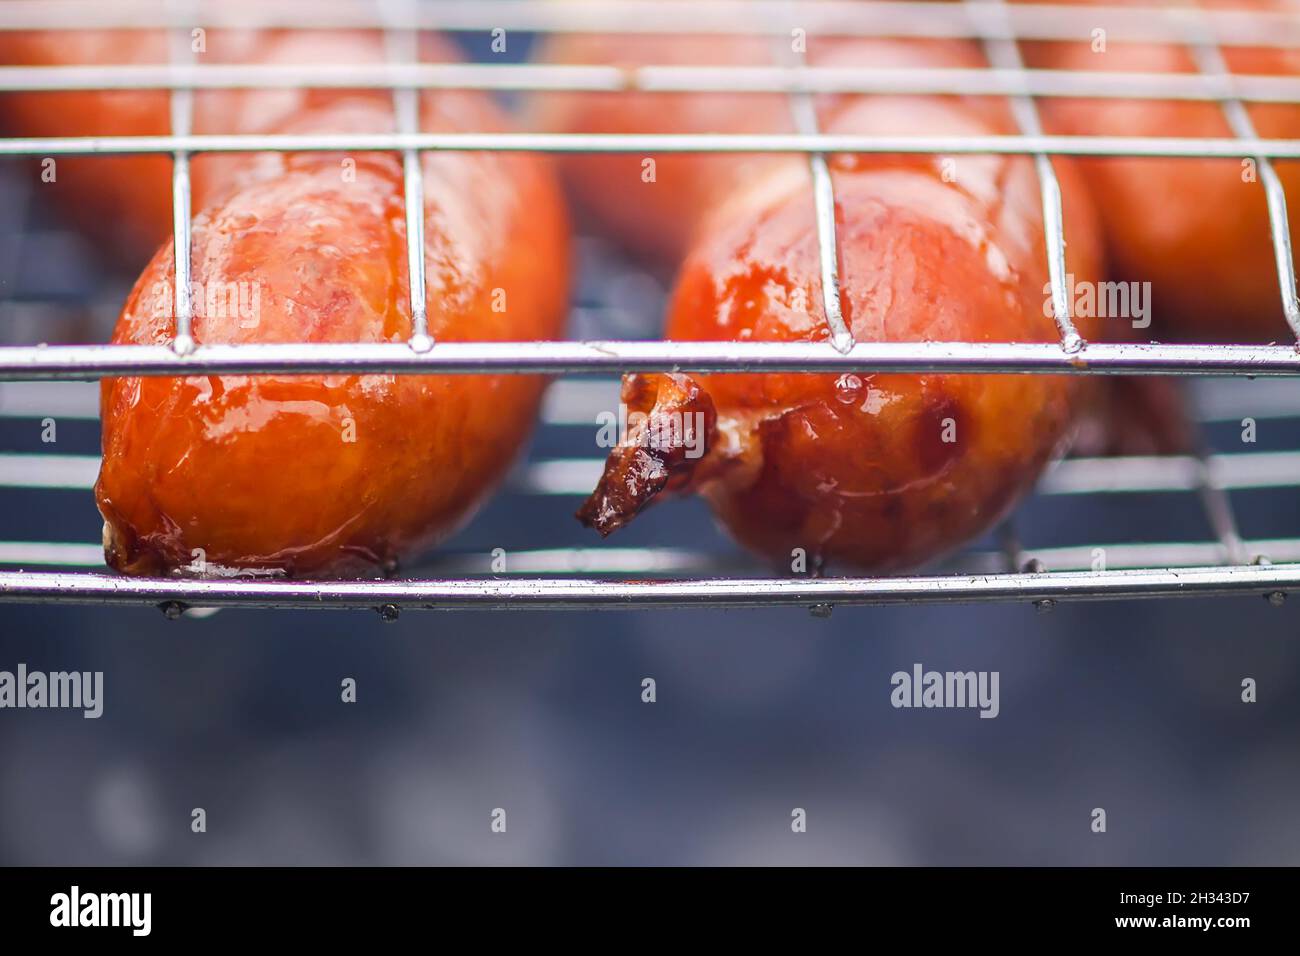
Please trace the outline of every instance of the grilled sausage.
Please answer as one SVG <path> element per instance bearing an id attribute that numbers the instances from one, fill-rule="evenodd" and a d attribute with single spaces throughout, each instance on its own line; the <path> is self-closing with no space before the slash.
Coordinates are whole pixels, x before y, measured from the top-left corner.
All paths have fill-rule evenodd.
<path id="1" fill-rule="evenodd" d="M 623 387 L 632 425 L 578 518 L 607 535 L 663 494 L 699 492 L 740 543 L 783 564 L 832 562 L 880 572 L 914 566 L 942 555 L 987 530 L 1030 487 L 1070 433 L 1077 405 L 1076 384 L 1065 377 L 1033 375 L 631 375 Z M 1046 302 L 1047 274 L 1038 186 L 1032 162 L 1020 157 L 843 156 L 833 161 L 844 316 L 858 341 L 1054 341 L 1058 333 Z M 667 335 L 674 340 L 825 341 L 829 335 L 821 298 L 819 250 L 807 170 L 799 161 L 772 167 L 734 190 L 703 222 L 679 276 L 669 312 Z M 1001 131 L 988 111 L 940 98 L 864 97 L 847 100 L 822 123 L 830 132 L 977 135 Z M 1079 282 L 1096 281 L 1101 255 L 1091 210 L 1067 163 L 1061 163 L 1071 270 Z M 1098 328 L 1084 320 L 1080 330 L 1094 336 Z"/>
<path id="2" fill-rule="evenodd" d="M 267 574 L 310 577 L 384 573 L 454 530 L 499 479 L 531 427 L 543 382 L 532 376 L 335 375 L 108 378 L 102 383 L 103 463 L 95 493 L 105 520 L 105 555 L 112 568 L 131 574 Z M 401 161 L 393 154 L 306 154 L 214 159 L 195 191 L 207 205 L 193 222 L 194 339 L 199 343 L 402 342 L 411 337 Z M 423 157 L 429 333 L 446 342 L 553 338 L 561 332 L 566 300 L 568 240 L 564 211 L 549 169 L 534 156 L 438 153 Z M 394 122 L 391 99 L 382 92 L 291 94 L 258 91 L 220 97 L 227 112 L 216 120 L 242 132 L 389 132 Z M 159 249 L 130 294 L 112 338 L 118 344 L 165 344 L 175 334 L 171 243 Z M 436 94 L 421 99 L 421 124 L 425 130 L 493 130 L 504 122 L 486 98 L 468 94 Z M 342 62 L 379 62 L 384 52 L 378 35 L 335 34 L 325 55 Z M 257 39 L 259 62 L 293 62 L 323 53 L 290 32 Z M 103 128 L 120 133 L 112 115 L 102 115 Z"/>

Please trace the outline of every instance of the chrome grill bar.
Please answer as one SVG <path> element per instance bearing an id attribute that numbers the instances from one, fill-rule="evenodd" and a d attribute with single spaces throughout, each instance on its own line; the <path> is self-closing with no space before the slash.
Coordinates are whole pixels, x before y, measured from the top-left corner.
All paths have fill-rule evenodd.
<path id="1" fill-rule="evenodd" d="M 427 0 L 396 21 L 352 0 L 271 0 L 238 4 L 211 0 L 196 6 L 205 24 L 212 28 L 365 29 L 402 28 L 459 32 L 485 32 L 498 27 L 511 31 L 622 34 L 697 34 L 787 36 L 795 25 L 818 35 L 1041 40 L 1077 40 L 1103 21 L 1114 42 L 1181 42 L 1183 24 L 1175 11 L 1152 2 L 1104 5 L 1016 4 L 1001 18 L 953 5 L 938 9 L 932 2 L 862 2 L 858 0 L 808 0 L 798 6 L 798 23 L 792 23 L 789 0 L 692 0 L 687 4 L 656 0 L 628 0 L 612 6 L 573 0 L 495 0 L 491 3 Z M 193 21 L 153 0 L 6 0 L 0 30 L 69 30 L 190 27 Z M 1300 48 L 1300 23 L 1288 12 L 1212 10 L 1204 13 L 1220 44 Z"/>
<path id="2" fill-rule="evenodd" d="M 924 576 L 905 578 L 721 579 L 618 581 L 571 579 L 476 579 L 316 582 L 235 579 L 217 580 L 173 580 L 115 577 L 106 575 L 33 572 L 0 572 L 0 602 L 135 605 L 226 607 L 281 608 L 354 608 L 401 609 L 619 609 L 958 603 L 994 601 L 1045 601 L 1153 598 L 1182 596 L 1271 595 L 1300 587 L 1300 565 L 1255 566 L 1117 571 Z"/>
<path id="3" fill-rule="evenodd" d="M 307 343 L 303 344 L 201 345 L 185 356 L 160 346 L 98 345 L 0 347 L 0 380 L 81 380 L 132 375 L 372 373 L 470 374 L 496 373 L 615 374 L 627 371 L 771 372 L 796 371 L 815 373 L 872 372 L 1219 375 L 1300 375 L 1300 352 L 1292 346 L 1091 344 L 1077 354 L 1064 353 L 1057 343 L 862 342 L 843 354 L 818 343 L 597 341 L 593 342 L 442 342 L 419 354 L 404 344 Z"/>
<path id="4" fill-rule="evenodd" d="M 397 133 L 294 135 L 278 134 L 14 138 L 0 139 L 0 156 L 26 157 L 171 153 L 307 152 L 440 150 L 563 153 L 826 153 L 903 154 L 1121 156 L 1169 158 L 1239 158 L 1243 155 L 1292 160 L 1300 158 L 1300 140 L 1171 137 L 1022 135 L 952 136 L 868 136 L 841 134 L 662 134 L 516 133 Z"/>

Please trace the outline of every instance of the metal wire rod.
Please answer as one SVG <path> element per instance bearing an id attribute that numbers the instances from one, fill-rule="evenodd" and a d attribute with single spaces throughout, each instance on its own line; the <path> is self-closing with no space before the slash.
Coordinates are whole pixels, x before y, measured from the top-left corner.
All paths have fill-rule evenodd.
<path id="1" fill-rule="evenodd" d="M 1040 494 L 1055 495 L 1173 492 L 1197 492 L 1207 480 L 1221 490 L 1238 490 L 1300 486 L 1300 451 L 1197 456 L 1138 456 L 1119 458 L 1078 458 L 1061 461 L 1043 477 L 1038 488 Z"/>
<path id="2" fill-rule="evenodd" d="M 1202 453 L 1196 457 L 1197 469 L 1197 489 L 1208 524 L 1220 544 L 1222 562 L 1230 564 L 1245 564 L 1247 559 L 1227 488 L 1218 481 L 1206 455 Z"/>
<path id="3" fill-rule="evenodd" d="M 756 562 L 742 555 L 673 548 L 573 548 L 510 550 L 505 568 L 493 574 L 516 577 L 527 575 L 659 575 L 716 574 L 732 570 L 753 573 Z M 1088 570 L 1101 561 L 1110 570 L 1214 566 L 1222 559 L 1220 542 L 1165 542 L 1157 543 L 1110 543 L 1017 551 L 1017 570 L 1032 560 L 1056 571 Z M 0 541 L 0 564 L 24 567 L 102 568 L 104 548 L 98 543 Z M 435 555 L 418 566 L 418 572 L 485 574 L 492 571 L 493 556 L 479 552 L 456 552 Z M 1005 551 L 971 551 L 954 559 L 956 573 L 1002 573 L 1008 570 Z M 1267 539 L 1251 541 L 1252 551 L 1269 556 L 1274 564 L 1300 562 L 1300 539 Z"/>
<path id="4" fill-rule="evenodd" d="M 1039 562 L 1054 571 L 1087 571 L 1101 563 L 1108 570 L 1130 570 L 1146 568 L 1184 568 L 1217 566 L 1222 560 L 1222 543 L 1218 541 L 1204 542 L 1115 543 L 1032 549 L 1024 553 L 1025 560 Z M 1269 539 L 1250 542 L 1251 552 L 1270 555 L 1278 563 L 1300 561 L 1300 539 Z M 995 552 L 976 552 L 960 557 L 957 562 L 963 570 L 977 568 L 997 572 L 1003 569 L 1003 555 Z"/>
<path id="5" fill-rule="evenodd" d="M 1209 527 L 1219 542 L 1221 551 L 1220 562 L 1227 564 L 1245 564 L 1248 560 L 1229 492 L 1229 484 L 1223 480 L 1222 469 L 1214 459 L 1203 427 L 1197 429 L 1195 454 L 1191 456 L 1195 466 L 1196 491 Z M 1294 474 L 1300 479 L 1300 473 L 1293 470 L 1300 465 L 1300 456 L 1289 454 L 1288 475 Z M 1185 392 L 1183 398 L 1188 400 Z"/>
<path id="6" fill-rule="evenodd" d="M 1246 418 L 1258 421 L 1293 418 L 1300 414 L 1300 381 L 1285 379 L 1275 379 L 1253 382 L 1236 379 L 1200 380 L 1194 392 L 1194 411 L 1200 421 L 1217 423 L 1233 422 L 1244 426 Z"/>
<path id="7" fill-rule="evenodd" d="M 60 420 L 99 420 L 99 390 L 94 383 L 38 383 L 0 382 L 0 418 L 41 418 L 50 417 Z"/>
<path id="8" fill-rule="evenodd" d="M 0 487 L 81 490 L 92 488 L 98 473 L 101 458 L 96 455 L 72 455 L 0 453 Z"/>
<path id="9" fill-rule="evenodd" d="M 83 567 L 98 568 L 104 565 L 104 552 L 101 544 L 52 542 L 0 541 L 0 564 L 15 565 L 26 567 L 35 566 Z"/>
<path id="10" fill-rule="evenodd" d="M 820 281 L 824 311 L 830 334 L 829 343 L 842 354 L 848 352 L 856 341 L 843 316 L 836 218 L 836 203 L 832 179 L 824 153 L 811 153 L 808 157 L 818 243 Z M 812 96 L 805 93 L 794 93 L 789 98 L 794 129 L 801 135 L 816 136 L 821 132 Z M 783 41 L 778 41 L 780 53 L 795 58 L 797 69 L 804 66 L 805 53 L 793 54 Z"/>
<path id="11" fill-rule="evenodd" d="M 1269 217 L 1271 238 L 1278 275 L 1284 315 L 1294 335 L 1300 340 L 1300 297 L 1297 293 L 1297 277 L 1292 251 L 1286 197 L 1283 185 L 1268 156 L 1255 156 L 1255 162 L 1265 193 Z M 1201 74 L 1222 77 L 1230 73 L 1220 48 L 1210 38 L 1203 24 L 1198 23 L 1197 39 L 1191 46 L 1194 59 Z M 1220 102 L 1231 131 L 1240 139 L 1257 139 L 1255 126 L 1240 98 L 1232 97 Z"/>
<path id="12" fill-rule="evenodd" d="M 588 496 L 596 485 L 604 469 L 604 458 L 555 458 L 530 461 L 512 475 L 508 484 L 509 489 L 518 493 L 547 496 Z"/>
<path id="13" fill-rule="evenodd" d="M 1198 420 L 1209 423 L 1240 422 L 1247 418 L 1259 421 L 1291 419 L 1300 414 L 1300 379 L 1278 378 L 1250 381 L 1237 377 L 1228 379 L 1199 379 L 1195 381 L 1195 412 Z M 95 383 L 68 381 L 40 382 L 0 382 L 0 418 L 16 419 L 53 417 L 59 420 L 99 420 L 99 389 Z M 591 427 L 598 424 L 597 414 L 618 407 L 620 383 L 616 378 L 568 378 L 552 382 L 543 399 L 541 419 L 546 426 Z"/>
<path id="14" fill-rule="evenodd" d="M 1047 496 L 1106 494 L 1198 492 L 1206 482 L 1223 491 L 1269 488 L 1290 488 L 1300 486 L 1300 452 L 1258 452 L 1246 454 L 1209 455 L 1202 459 L 1195 456 L 1146 456 L 1066 459 L 1059 462 L 1038 482 L 1037 493 Z M 532 461 L 517 474 L 511 484 L 511 489 L 526 494 L 587 496 L 603 471 L 603 458 L 560 458 Z M 11 471 L 27 482 L 38 463 L 9 463 L 0 455 L 0 483 Z M 50 477 L 57 482 L 71 465 L 51 466 Z M 81 472 L 88 482 L 93 479 L 93 467 L 87 463 Z"/>
<path id="15" fill-rule="evenodd" d="M 857 0 L 812 0 L 799 6 L 799 24 L 792 24 L 787 0 L 694 0 L 689 4 L 647 0 L 628 0 L 615 4 L 586 3 L 581 0 L 498 0 L 492 3 L 467 3 L 462 0 L 436 0 L 419 4 L 406 19 L 394 23 L 366 5 L 344 0 L 260 0 L 255 4 L 205 3 L 198 8 L 208 27 L 327 29 L 385 28 L 390 27 L 482 32 L 500 27 L 511 31 L 637 34 L 699 34 L 788 36 L 793 25 L 824 36 L 874 36 L 1042 40 L 1077 40 L 1103 21 L 1112 41 L 1179 42 L 1179 25 L 1166 7 L 1137 5 L 1077 6 L 1046 3 L 1015 5 L 1005 20 L 989 20 L 967 10 L 925 2 L 861 2 Z M 0 30 L 84 30 L 102 28 L 192 27 L 194 22 L 147 0 L 6 0 L 1 11 Z M 1300 24 L 1286 11 L 1215 11 L 1206 12 L 1221 43 L 1281 47 L 1300 46 Z"/>
<path id="16" fill-rule="evenodd" d="M 494 556 L 481 552 L 460 552 L 434 555 L 419 564 L 418 572 L 518 575 L 555 574 L 636 574 L 647 575 L 714 574 L 731 567 L 754 570 L 755 561 L 736 554 L 717 554 L 678 548 L 616 548 L 559 548 L 510 550 L 503 570 L 493 571 Z M 103 545 L 98 543 L 0 541 L 0 564 L 23 566 L 102 568 L 104 563 Z"/>
<path id="17" fill-rule="evenodd" d="M 182 146 L 173 152 L 172 192 L 174 269 L 173 306 L 175 321 L 173 348 L 180 356 L 189 353 L 195 347 L 192 335 L 191 266 L 192 232 L 191 209 L 191 186 L 189 153 Z M 183 139 L 191 134 L 193 115 L 193 91 L 176 89 L 169 92 L 170 130 L 174 138 Z M 169 49 L 173 61 L 192 59 L 189 34 L 176 30 L 172 35 Z M 168 0 L 168 8 L 172 9 L 174 4 L 182 4 L 182 0 Z M 188 15 L 190 4 L 183 4 Z"/>
<path id="18" fill-rule="evenodd" d="M 1207 483 L 1220 491 L 1300 487 L 1300 451 L 1192 456 L 1077 458 L 1060 461 L 1041 479 L 1036 492 L 1046 496 L 1113 494 L 1199 492 Z M 86 490 L 93 487 L 101 462 L 97 455 L 58 455 L 42 453 L 0 453 L 0 487 Z M 509 490 L 524 494 L 565 496 L 589 494 L 604 467 L 603 458 L 547 458 L 529 462 L 514 475 Z"/>
<path id="19" fill-rule="evenodd" d="M 842 354 L 817 343 L 739 342 L 598 341 L 594 342 L 443 342 L 420 354 L 399 343 L 366 344 L 332 343 L 239 345 L 203 344 L 183 357 L 167 347 L 140 345 L 22 346 L 0 347 L 0 380 L 91 380 L 105 377 L 228 374 L 424 373 L 428 374 L 540 373 L 545 374 L 618 374 L 631 371 L 768 372 L 841 373 L 845 372 L 1020 373 L 1300 376 L 1300 352 L 1290 346 L 1091 344 L 1080 353 L 1065 354 L 1056 343 L 937 343 L 865 342 Z"/>
<path id="20" fill-rule="evenodd" d="M 1014 573 L 1031 570 L 1036 571 L 1041 569 L 1036 566 L 1031 568 L 1028 563 L 1016 525 L 1015 518 L 1011 516 L 1003 520 L 994 531 L 999 548 L 1000 560 L 994 569 L 999 572 Z"/>
<path id="21" fill-rule="evenodd" d="M 845 134 L 670 134 L 500 133 L 252 134 L 228 135 L 65 137 L 0 139 L 0 156 L 35 157 L 66 155 L 185 153 L 395 151 L 416 150 L 538 152 L 549 153 L 839 153 L 898 154 L 1128 156 L 1170 158 L 1239 158 L 1246 154 L 1277 159 L 1300 159 L 1300 140 L 1163 137 L 1021 135 L 956 136 L 868 136 Z"/>
<path id="22" fill-rule="evenodd" d="M 15 289 L 21 274 L 23 257 L 22 253 L 28 231 L 32 201 L 31 191 L 27 189 L 17 189 L 18 195 L 7 211 L 7 219 L 13 231 L 0 240 L 0 288 Z M 7 300 L 0 302 L 0 320 L 17 324 L 15 303 Z"/>
<path id="23" fill-rule="evenodd" d="M 403 155 L 404 203 L 412 333 L 408 344 L 416 351 L 425 351 L 434 343 L 428 333 L 425 245 L 424 181 L 420 153 L 415 149 L 405 149 Z M 391 27 L 384 33 L 390 68 L 415 64 L 418 59 L 418 36 L 414 31 Z M 419 133 L 419 95 L 414 85 L 393 89 L 393 95 L 397 132 L 407 135 Z M 387 0 L 382 5 L 389 20 L 408 19 L 414 4 L 400 0 Z"/>
<path id="24" fill-rule="evenodd" d="M 1047 153 L 1039 152 L 1033 156 L 1039 182 L 1053 316 L 1057 325 L 1063 351 L 1077 352 L 1084 344 L 1072 320 L 1070 291 L 1067 287 L 1067 273 L 1061 187 Z M 1024 74 L 1024 62 L 1014 40 L 988 39 L 983 43 L 986 54 L 992 66 L 1016 74 Z M 1017 128 L 1024 136 L 1041 136 L 1043 131 L 1037 108 L 1032 98 L 1022 92 L 1009 100 Z M 1003 23 L 1007 12 L 1003 0 L 966 0 L 966 6 L 982 3 L 986 8 L 995 8 Z"/>
<path id="25" fill-rule="evenodd" d="M 614 609 L 959 603 L 991 601 L 1095 600 L 1243 594 L 1269 595 L 1300 587 L 1300 565 L 1255 566 L 884 578 L 728 579 L 617 581 L 556 578 L 314 582 L 236 579 L 195 580 L 131 578 L 102 575 L 34 572 L 0 572 L 0 602 L 158 605 L 179 610 L 190 604 L 208 607 L 314 608 L 382 608 L 390 618 L 393 609 Z"/>
<path id="26" fill-rule="evenodd" d="M 1209 527 L 1218 540 L 1221 550 L 1220 562 L 1227 564 L 1245 564 L 1249 560 L 1233 507 L 1228 484 L 1222 479 L 1222 469 L 1217 467 L 1204 426 L 1198 423 L 1195 436 L 1196 447 L 1194 455 L 1197 492 Z M 1289 455 L 1291 470 L 1300 467 L 1300 456 Z M 1183 388 L 1180 395 L 1183 402 L 1190 404 L 1193 397 Z M 1295 473 L 1300 479 L 1300 472 Z"/>
<path id="27" fill-rule="evenodd" d="M 686 93 L 966 95 L 1149 99 L 1216 102 L 1226 100 L 1280 104 L 1300 104 L 1300 78 L 1290 76 L 1107 72 L 1032 69 L 960 68 L 877 68 L 862 66 L 630 66 L 538 64 L 424 63 L 418 64 L 220 64 L 206 65 L 0 66 L 0 92 L 55 91 L 265 89 L 469 89 L 493 91 L 542 91 Z"/>

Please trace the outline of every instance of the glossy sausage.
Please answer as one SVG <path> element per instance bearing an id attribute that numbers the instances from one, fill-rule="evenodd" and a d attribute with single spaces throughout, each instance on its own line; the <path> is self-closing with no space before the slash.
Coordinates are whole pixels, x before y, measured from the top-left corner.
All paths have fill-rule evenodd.
<path id="1" fill-rule="evenodd" d="M 916 566 L 945 554 L 987 530 L 1027 491 L 1070 435 L 1078 405 L 1078 380 L 1038 375 L 877 375 L 865 374 L 641 375 L 626 378 L 623 398 L 631 411 L 643 413 L 610 457 L 598 488 L 579 512 L 579 519 L 608 535 L 665 493 L 700 493 L 740 543 L 784 566 L 814 568 L 824 563 L 882 572 Z M 1057 331 L 1046 302 L 1047 271 L 1038 183 L 1031 161 L 1017 157 L 846 156 L 833 161 L 844 315 L 858 342 L 983 341 L 1056 341 Z M 667 332 L 673 340 L 826 341 L 828 332 L 821 296 L 819 250 L 807 169 L 797 162 L 780 165 L 743 184 L 701 224 L 672 296 Z M 862 97 L 842 104 L 822 125 L 832 132 L 980 135 L 1003 129 L 988 112 L 942 98 Z M 1062 162 L 1070 269 L 1082 283 L 1100 275 L 1100 252 L 1092 212 L 1069 167 Z M 1080 330 L 1095 337 L 1097 324 L 1084 320 Z"/>
<path id="2" fill-rule="evenodd" d="M 535 376 L 335 375 L 107 379 L 102 383 L 103 465 L 96 487 L 109 565 L 129 574 L 256 574 L 310 577 L 388 573 L 459 526 L 501 477 L 531 427 L 543 382 Z M 200 343 L 403 342 L 411 337 L 401 161 L 393 154 L 307 154 L 214 160 L 197 191 L 208 199 L 193 223 L 194 338 Z M 430 334 L 443 341 L 530 340 L 559 336 L 566 308 L 569 234 L 558 190 L 545 163 L 528 155 L 439 153 L 424 156 L 427 290 Z M 231 112 L 219 120 L 241 131 L 303 132 L 392 130 L 391 97 L 381 93 L 253 93 L 223 97 Z M 112 337 L 117 344 L 168 344 L 175 331 L 171 243 L 162 246 L 135 285 Z M 322 54 L 341 62 L 378 62 L 384 54 L 379 36 L 340 33 L 322 50 L 292 33 L 258 39 L 261 62 L 288 62 Z M 484 97 L 440 93 L 422 98 L 420 123 L 425 130 L 501 129 L 504 120 Z"/>

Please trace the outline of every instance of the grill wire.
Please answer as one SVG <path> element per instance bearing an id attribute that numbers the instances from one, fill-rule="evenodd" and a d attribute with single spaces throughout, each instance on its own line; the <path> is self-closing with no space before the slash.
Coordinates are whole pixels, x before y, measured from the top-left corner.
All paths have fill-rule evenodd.
<path id="1" fill-rule="evenodd" d="M 1300 159 L 1300 141 L 1259 139 L 1244 106 L 1251 103 L 1300 104 L 1300 77 L 1231 76 L 1218 44 L 1300 47 L 1300 17 L 1168 7 L 1142 9 L 1003 4 L 1002 0 L 967 0 L 963 4 L 703 0 L 681 19 L 669 4 L 503 0 L 493 3 L 312 3 L 310 27 L 386 29 L 392 62 L 381 66 L 237 67 L 195 65 L 187 49 L 195 10 L 169 3 L 160 24 L 177 31 L 176 55 L 168 65 L 105 67 L 0 67 L 0 91 L 162 89 L 171 91 L 171 136 L 0 139 L 0 157 L 161 153 L 173 157 L 177 332 L 171 347 L 69 345 L 0 347 L 0 416 L 40 415 L 57 398 L 70 418 L 96 418 L 93 387 L 53 392 L 32 382 L 93 380 L 114 375 L 363 372 L 614 374 L 629 371 L 983 372 L 1269 376 L 1300 376 L 1300 349 L 1295 342 L 1266 345 L 1088 344 L 1074 330 L 1066 281 L 1060 189 L 1050 164 L 1053 155 L 1255 158 L 1266 195 L 1284 316 L 1300 337 L 1300 313 L 1284 193 L 1272 161 Z M 434 343 L 428 333 L 422 276 L 423 186 L 419 156 L 425 150 L 514 150 L 544 152 L 783 152 L 807 154 L 818 226 L 825 309 L 833 335 L 826 344 L 604 341 L 531 343 Z M 1058 600 L 1256 593 L 1279 605 L 1300 578 L 1299 539 L 1241 540 L 1228 494 L 1233 490 L 1300 486 L 1300 452 L 1063 461 L 1040 482 L 1039 494 L 1183 493 L 1197 495 L 1213 541 L 1104 546 L 1108 570 L 1096 569 L 1094 545 L 1024 551 L 1010 522 L 999 531 L 1000 553 L 966 553 L 951 573 L 902 577 L 717 577 L 750 564 L 672 548 L 575 548 L 511 552 L 510 575 L 490 575 L 487 555 L 446 555 L 432 559 L 431 571 L 455 576 L 394 581 L 300 582 L 260 579 L 131 579 L 78 571 L 34 572 L 26 567 L 87 568 L 103 563 L 98 545 L 0 540 L 0 563 L 24 568 L 0 573 L 0 601 L 159 605 L 172 617 L 193 606 L 377 608 L 385 618 L 415 607 L 555 608 L 802 605 L 824 614 L 835 604 L 1015 600 L 1049 607 Z M 414 334 L 407 344 L 196 345 L 189 334 L 190 158 L 197 153 L 277 151 L 390 150 L 403 155 Z M 824 156 L 836 152 L 1028 155 L 1040 178 L 1053 311 L 1061 339 L 1054 343 L 855 343 L 840 314 L 833 189 Z M 982 41 L 990 67 L 972 70 L 817 68 L 798 59 L 773 67 L 415 64 L 413 30 L 760 34 L 782 47 L 795 26 L 819 36 L 963 37 Z M 413 98 L 421 88 L 536 91 L 788 93 L 797 132 L 787 135 L 418 133 Z M 399 122 L 395 134 L 305 136 L 194 136 L 190 132 L 194 90 L 265 87 L 391 88 Z M 831 92 L 999 95 L 1010 97 L 1019 133 L 984 137 L 865 137 L 819 133 L 810 97 Z M 1220 103 L 1233 136 L 1219 139 L 1045 135 L 1038 119 L 1036 97 L 1187 99 Z M 1186 44 L 1198 74 L 1085 74 L 1024 68 L 1017 41 L 1082 37 L 1102 18 L 1112 42 L 1139 40 Z M 156 4 L 10 1 L 0 7 L 0 29 L 91 29 L 160 26 Z M 85 490 L 94 483 L 95 456 L 0 453 L 0 487 Z M 514 479 L 515 490 L 538 496 L 589 493 L 601 463 L 593 458 L 530 461 Z M 228 23 L 220 6 L 202 8 L 205 25 L 304 27 L 302 8 L 270 1 Z M 599 391 L 580 381 L 557 382 L 545 417 L 553 424 L 592 424 L 574 409 Z M 1290 417 L 1300 391 L 1282 389 L 1255 415 Z M 568 574 L 659 575 L 618 581 L 560 576 Z"/>

